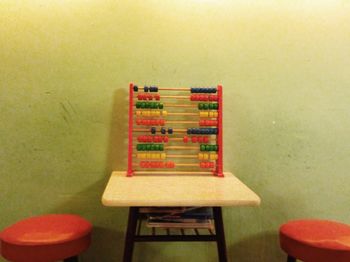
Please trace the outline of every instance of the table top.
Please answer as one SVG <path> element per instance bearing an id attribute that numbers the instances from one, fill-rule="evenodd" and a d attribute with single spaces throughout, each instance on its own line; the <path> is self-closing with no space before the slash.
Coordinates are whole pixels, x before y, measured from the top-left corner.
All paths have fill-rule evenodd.
<path id="1" fill-rule="evenodd" d="M 139 175 L 131 177 L 127 177 L 125 171 L 114 171 L 111 176 L 103 194 L 102 199 L 102 205 L 119 207 L 128 206 L 258 206 L 260 203 L 260 199 L 257 195 L 230 172 L 224 172 L 224 177 L 196 175 Z"/>

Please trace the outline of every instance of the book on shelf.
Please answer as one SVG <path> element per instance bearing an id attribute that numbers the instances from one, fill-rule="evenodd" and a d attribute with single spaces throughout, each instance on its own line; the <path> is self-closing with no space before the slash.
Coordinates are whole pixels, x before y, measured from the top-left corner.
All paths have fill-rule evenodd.
<path id="1" fill-rule="evenodd" d="M 212 213 L 212 209 L 207 207 L 174 207 L 168 208 L 158 207 L 156 208 L 148 208 L 144 210 L 147 215 L 147 227 L 168 228 L 187 228 L 210 229 L 214 229 L 213 217 Z"/>

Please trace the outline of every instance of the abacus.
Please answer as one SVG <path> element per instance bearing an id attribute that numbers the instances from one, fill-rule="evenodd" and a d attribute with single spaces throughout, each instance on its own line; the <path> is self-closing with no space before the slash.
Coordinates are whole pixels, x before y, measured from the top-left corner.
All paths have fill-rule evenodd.
<path id="1" fill-rule="evenodd" d="M 131 83 L 129 87 L 129 123 L 128 146 L 128 165 L 127 176 L 154 174 L 167 174 L 184 175 L 188 174 L 203 175 L 215 175 L 223 178 L 223 163 L 222 96 L 222 86 L 210 87 L 187 87 L 171 88 L 151 86 L 138 86 Z"/>

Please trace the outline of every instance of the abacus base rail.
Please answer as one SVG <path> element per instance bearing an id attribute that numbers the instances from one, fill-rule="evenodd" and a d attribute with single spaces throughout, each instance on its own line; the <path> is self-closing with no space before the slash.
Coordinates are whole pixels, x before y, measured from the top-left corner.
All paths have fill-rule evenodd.
<path id="1" fill-rule="evenodd" d="M 212 233 L 208 235 L 199 235 L 196 230 L 197 235 L 169 235 L 169 231 L 167 235 L 156 235 L 154 231 L 152 235 L 141 235 L 140 232 L 141 219 L 142 219 L 141 215 L 139 212 L 139 207 L 129 207 L 129 213 L 127 229 L 125 239 L 124 253 L 123 258 L 123 262 L 131 262 L 132 260 L 134 245 L 135 242 L 170 242 L 174 241 L 195 242 L 202 242 L 213 241 L 217 242 L 217 247 L 219 262 L 227 262 L 226 246 L 225 239 L 223 222 L 222 215 L 222 211 L 221 207 L 213 207 L 213 215 L 215 226 L 215 234 Z M 139 220 L 139 226 L 137 229 L 138 221 Z"/>

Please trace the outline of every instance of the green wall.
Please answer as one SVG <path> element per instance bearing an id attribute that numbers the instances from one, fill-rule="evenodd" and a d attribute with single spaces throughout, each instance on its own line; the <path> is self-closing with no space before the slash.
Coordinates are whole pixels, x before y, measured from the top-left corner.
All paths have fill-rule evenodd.
<path id="1" fill-rule="evenodd" d="M 121 261 L 127 214 L 127 208 L 107 208 L 102 206 L 100 198 L 111 171 L 126 169 L 127 107 L 127 89 L 129 81 L 164 86 L 206 86 L 222 83 L 225 89 L 224 110 L 225 169 L 232 171 L 262 197 L 262 205 L 258 208 L 224 208 L 224 216 L 229 257 L 234 261 L 282 261 L 284 254 L 279 250 L 277 230 L 280 224 L 290 219 L 312 217 L 334 219 L 349 223 L 350 184 L 350 1 L 342 1 L 248 1 L 211 0 L 153 1 L 43 0 L 23 1 L 0 1 L 0 140 L 0 229 L 24 217 L 46 213 L 63 212 L 77 213 L 92 221 L 95 227 L 92 246 L 82 257 L 82 261 Z M 179 243 L 163 244 L 136 244 L 135 261 L 217 261 L 215 244 L 205 243 L 184 244 Z"/>

